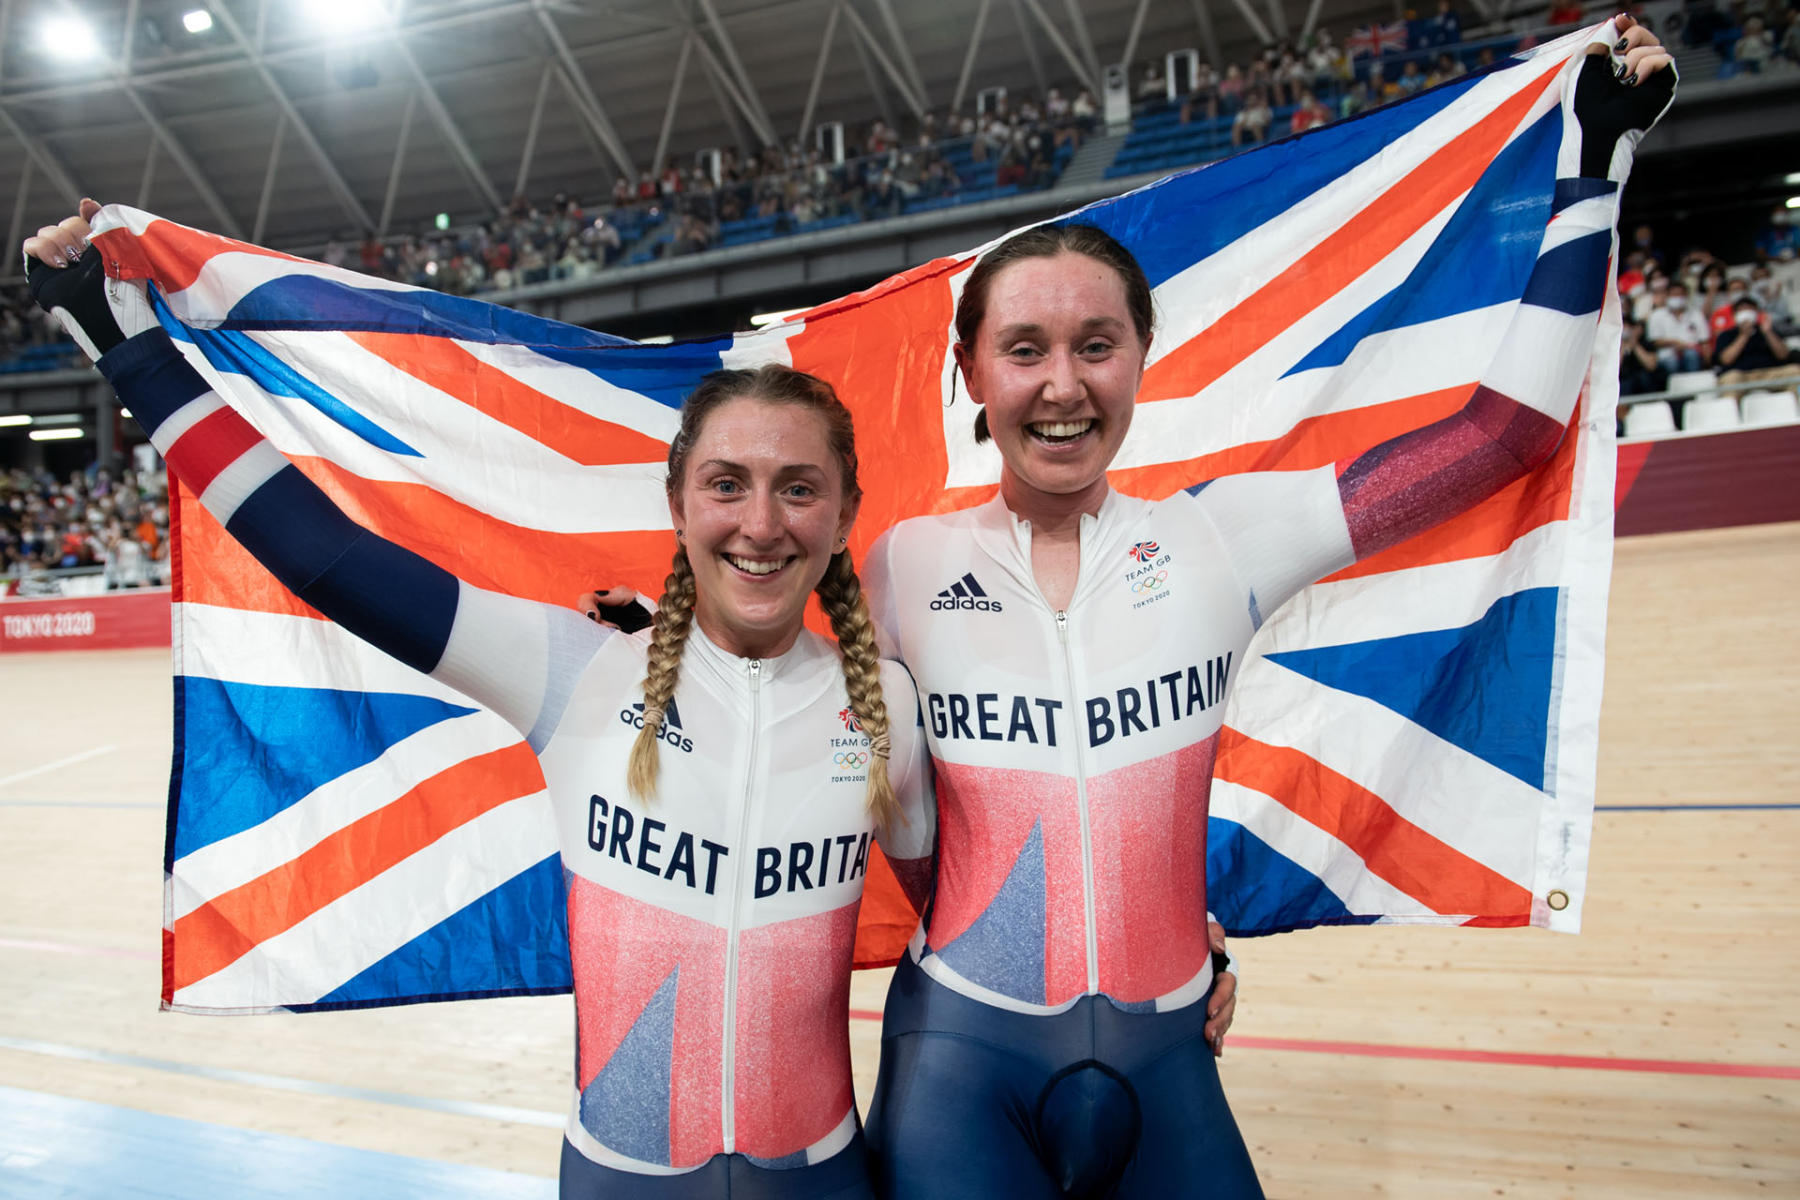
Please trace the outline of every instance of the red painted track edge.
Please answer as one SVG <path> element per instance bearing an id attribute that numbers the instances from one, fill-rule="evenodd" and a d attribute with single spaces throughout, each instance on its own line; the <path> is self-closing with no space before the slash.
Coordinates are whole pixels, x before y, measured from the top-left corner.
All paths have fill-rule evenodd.
<path id="1" fill-rule="evenodd" d="M 1785 1079 L 1800 1079 L 1800 1066 L 1787 1066 L 1554 1054 L 1541 1054 L 1352 1042 L 1246 1036 L 1228 1036 L 1227 1048 L 1239 1050 L 1266 1050 L 1507 1065 L 1691 1075 Z M 852 1020 L 880 1021 L 881 1014 L 873 1010 L 851 1009 Z"/>

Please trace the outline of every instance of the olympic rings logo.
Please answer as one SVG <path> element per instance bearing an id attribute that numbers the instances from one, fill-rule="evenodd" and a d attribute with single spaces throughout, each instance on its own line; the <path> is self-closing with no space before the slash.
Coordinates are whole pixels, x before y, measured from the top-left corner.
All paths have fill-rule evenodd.
<path id="1" fill-rule="evenodd" d="M 1141 577 L 1132 582 L 1131 589 L 1134 594 L 1139 594 L 1156 591 L 1166 583 L 1168 576 L 1168 571 L 1160 571 L 1155 574 Z"/>
<path id="2" fill-rule="evenodd" d="M 834 764 L 841 767 L 858 768 L 865 766 L 869 761 L 870 757 L 869 753 L 858 751 L 837 752 L 833 758 Z"/>

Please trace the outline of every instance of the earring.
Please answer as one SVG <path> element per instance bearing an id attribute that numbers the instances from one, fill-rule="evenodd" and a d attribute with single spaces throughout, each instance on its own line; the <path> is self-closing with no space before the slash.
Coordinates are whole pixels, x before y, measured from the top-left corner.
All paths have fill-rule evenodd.
<path id="1" fill-rule="evenodd" d="M 679 540 L 684 536 L 684 530 L 678 528 L 675 532 L 678 539 Z"/>

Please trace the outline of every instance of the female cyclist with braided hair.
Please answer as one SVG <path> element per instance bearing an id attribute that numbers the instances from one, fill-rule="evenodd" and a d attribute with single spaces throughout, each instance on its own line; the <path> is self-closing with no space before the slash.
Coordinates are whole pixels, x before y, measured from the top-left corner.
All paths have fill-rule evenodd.
<path id="1" fill-rule="evenodd" d="M 34 296 L 72 329 L 177 474 L 186 477 L 210 512 L 300 599 L 380 649 L 475 699 L 511 723 L 539 756 L 561 841 L 575 991 L 578 1059 L 560 1166 L 562 1197 L 844 1199 L 872 1196 L 852 1092 L 848 1039 L 849 972 L 864 875 L 877 837 L 908 887 L 925 879 L 934 832 L 922 738 L 911 719 L 890 724 L 887 711 L 916 712 L 915 692 L 903 668 L 877 661 L 870 619 L 846 545 L 860 500 L 851 417 L 826 383 L 783 366 L 713 373 L 687 400 L 670 450 L 667 495 L 679 545 L 649 640 L 598 626 L 567 610 L 478 588 L 352 521 L 214 394 L 153 320 L 142 285 L 118 283 L 109 309 L 96 253 L 83 255 L 93 206 L 25 242 Z M 801 624 L 815 589 L 840 639 L 836 647 Z"/>

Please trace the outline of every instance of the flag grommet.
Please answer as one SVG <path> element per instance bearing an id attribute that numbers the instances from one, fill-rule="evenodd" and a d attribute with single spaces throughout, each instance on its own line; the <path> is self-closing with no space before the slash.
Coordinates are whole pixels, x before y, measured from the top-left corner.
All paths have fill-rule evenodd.
<path id="1" fill-rule="evenodd" d="M 1564 891 L 1559 889 L 1550 891 L 1546 897 L 1546 904 L 1553 911 L 1563 911 L 1569 906 L 1570 900 L 1568 894 Z"/>

